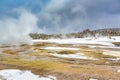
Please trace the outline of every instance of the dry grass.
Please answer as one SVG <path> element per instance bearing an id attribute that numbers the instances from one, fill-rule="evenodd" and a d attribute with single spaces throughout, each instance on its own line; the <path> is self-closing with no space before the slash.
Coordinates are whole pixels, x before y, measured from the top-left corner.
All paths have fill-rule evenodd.
<path id="1" fill-rule="evenodd" d="M 18 66 L 22 66 L 23 68 L 27 68 L 33 70 L 33 72 L 39 74 L 43 74 L 41 73 L 45 74 L 45 71 L 49 71 L 48 74 L 50 73 L 51 74 L 57 74 L 61 73 L 62 76 L 58 75 L 57 77 L 61 78 L 57 80 L 73 80 L 71 79 L 73 78 L 77 80 L 78 79 L 81 77 L 84 80 L 91 77 L 91 76 L 101 80 L 101 78 L 103 78 L 108 79 L 113 78 L 111 79 L 116 78 L 115 80 L 117 80 L 117 78 L 119 75 L 119 73 L 113 71 L 112 68 L 106 66 L 102 66 L 88 65 L 79 65 L 64 63 L 58 62 L 60 61 L 56 61 L 40 60 L 27 60 L 23 59 L 25 60 L 21 59 L 23 60 L 12 60 L 4 61 L 2 62 L 10 65 Z M 77 78 L 73 75 L 75 74 L 79 75 L 77 77 L 79 78 Z M 66 79 L 65 76 L 69 76 Z M 70 77 L 72 77 L 70 78 L 68 78 Z M 70 76 L 69 75 L 72 75 Z M 83 75 L 85 76 L 82 76 Z"/>
<path id="2" fill-rule="evenodd" d="M 17 51 L 15 50 L 10 49 L 2 51 L 2 53 L 13 54 L 17 54 Z"/>
<path id="3" fill-rule="evenodd" d="M 59 71 L 57 70 L 68 71 L 69 67 L 68 66 L 70 65 L 62 63 L 54 61 L 40 60 L 33 60 L 35 61 L 29 60 L 12 60 L 14 59 L 11 60 L 1 61 L 8 64 L 18 65 L 16 66 L 21 66 L 34 69 L 46 70 L 50 71 L 49 70 Z M 68 68 L 67 69 L 67 67 L 68 67 Z M 38 73 L 39 73 L 39 72 L 38 71 Z"/>
<path id="4" fill-rule="evenodd" d="M 87 56 L 96 58 L 101 59 L 110 58 L 114 58 L 116 57 L 105 55 L 103 55 L 103 51 L 94 49 L 82 49 L 81 52 L 85 54 Z"/>
<path id="5" fill-rule="evenodd" d="M 95 64 L 94 65 L 90 65 L 90 63 L 89 63 L 85 65 L 66 63 L 57 61 L 49 60 L 30 60 L 17 58 L 16 55 L 14 58 L 8 57 L 7 59 L 7 57 L 1 61 L 0 62 L 1 63 L 8 64 L 6 65 L 10 68 L 15 66 L 15 68 L 20 69 L 18 68 L 25 70 L 23 69 L 32 70 L 34 73 L 39 74 L 47 75 L 51 74 L 49 75 L 55 74 L 57 78 L 58 77 L 60 78 L 57 80 L 75 80 L 73 79 L 77 80 L 79 79 L 86 80 L 92 77 L 92 78 L 96 78 L 100 80 L 110 80 L 108 79 L 116 80 L 120 80 L 118 79 L 119 73 L 116 72 L 109 67 L 105 66 L 100 66 L 105 63 L 105 61 L 103 60 L 95 61 L 91 62 Z M 61 76 L 59 75 L 60 73 L 61 75 Z M 96 64 L 98 65 L 97 67 Z M 100 65 L 97 64 L 102 64 Z M 4 68 L 3 66 L 2 68 Z M 8 66 L 9 65 L 11 66 Z"/>
<path id="6" fill-rule="evenodd" d="M 37 53 L 34 52 L 32 53 L 27 54 L 30 56 L 38 56 L 43 55 L 41 53 Z"/>
<path id="7" fill-rule="evenodd" d="M 39 51 L 43 49 L 40 48 L 35 48 L 32 50 Z"/>
<path id="8" fill-rule="evenodd" d="M 48 50 L 44 50 L 37 48 L 39 49 L 35 48 L 33 49 L 34 51 L 33 52 L 29 52 L 28 55 L 31 56 L 36 56 L 47 55 L 51 55 L 49 54 L 53 53 Z"/>
<path id="9" fill-rule="evenodd" d="M 34 43 L 33 47 L 34 46 L 38 47 L 43 46 L 41 47 L 46 46 L 56 46 L 58 44 L 52 43 L 42 42 L 40 43 Z"/>
<path id="10" fill-rule="evenodd" d="M 118 62 L 110 62 L 109 60 L 110 63 L 107 67 L 105 63 L 108 61 L 103 58 L 114 58 L 111 56 L 106 56 L 102 54 L 103 51 L 95 49 L 83 48 L 81 47 L 82 49 L 78 51 L 70 50 L 56 51 L 58 50 L 43 50 L 38 47 L 41 46 L 47 46 L 51 44 L 41 44 L 36 46 L 39 48 L 35 48 L 33 49 L 34 51 L 27 54 L 25 55 L 31 55 L 29 56 L 30 58 L 28 59 L 24 59 L 16 55 L 12 55 L 8 57 L 9 56 L 0 56 L 0 69 L 2 69 L 6 68 L 6 65 L 9 68 L 15 68 L 19 69 L 19 68 L 24 70 L 31 70 L 35 73 L 38 74 L 49 75 L 55 75 L 58 79 L 59 80 L 89 80 L 89 78 L 95 78 L 99 80 L 119 80 L 120 74 L 112 68 L 112 65 L 120 65 L 120 63 Z M 57 58 L 52 59 L 52 57 L 48 57 L 51 59 L 41 59 L 31 60 L 30 61 L 31 56 L 39 56 L 44 55 L 45 58 L 52 53 L 65 54 L 74 54 L 79 52 L 80 52 L 84 53 L 87 57 L 88 56 L 96 58 L 99 58 L 100 60 L 93 61 L 87 60 L 80 60 L 68 59 L 70 60 Z M 3 53 L 12 54 L 17 54 L 17 51 L 21 51 L 25 49 L 24 48 L 23 49 L 15 50 L 7 49 L 9 50 L 4 50 Z M 6 64 L 2 66 L 1 67 L 1 63 Z M 55 46 L 55 44 L 51 45 L 54 46 Z M 62 45 L 63 47 L 65 46 L 63 45 Z"/>
<path id="11" fill-rule="evenodd" d="M 62 50 L 64 51 L 59 51 L 56 53 L 61 54 L 74 54 L 78 52 L 79 51 L 71 50 Z"/>
<path id="12" fill-rule="evenodd" d="M 119 46 L 120 46 L 120 42 L 113 42 L 114 45 Z"/>

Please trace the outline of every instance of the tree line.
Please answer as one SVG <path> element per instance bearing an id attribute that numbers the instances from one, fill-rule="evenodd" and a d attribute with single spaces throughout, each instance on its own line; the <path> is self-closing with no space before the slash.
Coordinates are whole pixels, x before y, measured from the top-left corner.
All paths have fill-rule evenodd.
<path id="1" fill-rule="evenodd" d="M 82 32 L 73 33 L 61 34 L 47 34 L 35 33 L 31 33 L 29 34 L 32 39 L 57 39 L 70 38 L 78 38 L 91 37 L 95 37 L 106 36 L 110 36 L 108 37 L 113 36 L 120 36 L 120 28 L 116 29 L 118 28 L 115 28 L 111 29 L 105 29 L 91 30 L 87 29 L 82 31 Z"/>

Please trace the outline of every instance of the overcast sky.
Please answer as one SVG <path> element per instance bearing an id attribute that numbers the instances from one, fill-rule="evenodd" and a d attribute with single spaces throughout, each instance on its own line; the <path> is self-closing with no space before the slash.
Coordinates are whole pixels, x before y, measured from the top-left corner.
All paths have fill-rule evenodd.
<path id="1" fill-rule="evenodd" d="M 111 28 L 120 28 L 120 0 L 0 0 L 0 25 L 1 31 L 5 30 L 10 31 L 10 28 L 14 25 L 15 28 L 11 30 L 17 30 L 17 33 L 19 30 L 26 29 L 28 31 L 33 32 L 52 33 L 60 33 L 77 32 L 87 28 L 92 29 Z M 25 27 L 22 27 L 23 26 Z M 25 28 L 26 27 L 28 28 Z"/>

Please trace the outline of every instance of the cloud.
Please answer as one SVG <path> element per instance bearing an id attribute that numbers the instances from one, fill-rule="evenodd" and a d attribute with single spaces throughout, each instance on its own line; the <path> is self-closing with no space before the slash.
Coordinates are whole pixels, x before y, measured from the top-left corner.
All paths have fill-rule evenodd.
<path id="1" fill-rule="evenodd" d="M 17 9 L 17 10 L 16 14 L 17 12 L 19 16 L 18 17 L 18 18 L 9 17 L 3 18 L 5 19 L 0 20 L 0 43 L 5 44 L 9 44 L 9 43 L 13 44 L 20 43 L 30 43 L 31 41 L 30 37 L 28 35 L 29 33 L 38 31 L 38 27 L 37 23 L 38 19 L 37 16 L 36 16 L 29 11 L 28 11 L 24 9 Z M 39 31 L 41 31 L 40 28 Z"/>
<path id="2" fill-rule="evenodd" d="M 91 29 L 108 28 L 120 28 L 120 22 L 119 24 L 120 18 L 120 8 L 119 10 L 120 5 L 118 4 L 120 4 L 119 0 L 59 0 L 61 1 L 55 0 L 50 0 L 50 1 L 47 6 L 43 8 L 39 15 L 39 25 L 40 27 L 44 27 L 45 32 L 48 33 L 61 33 L 74 32 L 83 30 L 87 28 Z"/>
<path id="3" fill-rule="evenodd" d="M 47 33 L 54 33 L 59 32 L 57 33 L 62 33 L 69 32 L 77 30 L 76 29 L 75 27 L 80 26 L 81 23 L 82 25 L 82 22 L 85 18 L 86 17 L 86 13 L 85 8 L 81 5 L 72 4 L 72 2 L 71 2 L 72 0 L 61 0 L 60 2 L 56 0 L 51 0 L 51 2 L 40 12 L 39 17 L 39 25 L 43 27 L 47 27 L 44 29 L 48 29 L 44 31 Z M 69 6 L 68 4 L 69 2 Z"/>

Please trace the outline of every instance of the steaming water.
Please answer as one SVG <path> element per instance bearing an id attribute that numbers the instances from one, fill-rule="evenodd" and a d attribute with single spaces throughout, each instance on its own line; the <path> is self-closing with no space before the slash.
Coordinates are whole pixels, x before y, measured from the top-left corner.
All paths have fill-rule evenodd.
<path id="1" fill-rule="evenodd" d="M 30 12 L 23 9 L 21 9 L 18 11 L 19 17 L 17 18 L 5 18 L 4 20 L 0 20 L 0 44 L 17 44 L 21 43 L 19 44 L 23 43 L 24 45 L 24 43 L 31 44 L 31 38 L 27 35 L 29 35 L 29 33 L 33 32 L 38 31 L 37 20 L 38 20 L 37 17 Z"/>

